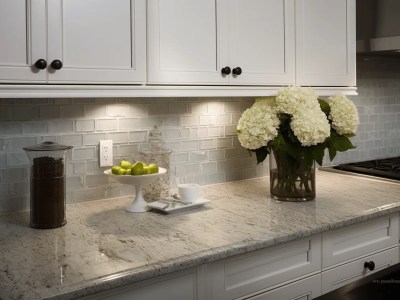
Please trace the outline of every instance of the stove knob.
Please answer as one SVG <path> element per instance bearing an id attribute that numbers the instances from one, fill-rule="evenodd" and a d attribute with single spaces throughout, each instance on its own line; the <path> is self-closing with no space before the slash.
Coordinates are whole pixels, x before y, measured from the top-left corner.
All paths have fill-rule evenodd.
<path id="1" fill-rule="evenodd" d="M 370 262 L 365 262 L 364 264 L 364 268 L 369 269 L 371 271 L 373 271 L 375 268 L 375 263 L 372 261 L 368 261 Z"/>

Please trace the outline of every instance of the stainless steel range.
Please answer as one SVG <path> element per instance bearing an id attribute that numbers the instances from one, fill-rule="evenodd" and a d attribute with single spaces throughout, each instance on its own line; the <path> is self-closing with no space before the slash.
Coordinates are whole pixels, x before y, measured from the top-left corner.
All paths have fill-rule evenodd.
<path id="1" fill-rule="evenodd" d="M 371 160 L 353 163 L 342 164 L 332 167 L 335 169 L 344 171 L 357 173 L 369 175 L 391 179 L 400 180 L 400 155 L 399 157 Z"/>

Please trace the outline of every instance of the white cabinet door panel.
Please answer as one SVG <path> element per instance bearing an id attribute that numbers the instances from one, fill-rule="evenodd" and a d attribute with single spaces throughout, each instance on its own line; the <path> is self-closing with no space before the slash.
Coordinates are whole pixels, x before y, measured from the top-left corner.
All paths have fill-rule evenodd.
<path id="1" fill-rule="evenodd" d="M 323 268 L 325 268 L 348 261 L 375 251 L 396 245 L 399 241 L 399 218 L 398 214 L 393 214 L 388 216 L 384 216 L 376 219 L 332 231 L 327 231 L 322 234 L 322 246 Z"/>
<path id="2" fill-rule="evenodd" d="M 207 299 L 220 300 L 234 299 L 247 296 L 272 287 L 279 284 L 316 271 L 320 270 L 321 264 L 321 244 L 320 234 L 312 237 L 299 240 L 252 252 L 242 255 L 212 263 L 206 266 L 206 279 L 208 287 L 208 292 Z"/>
<path id="3" fill-rule="evenodd" d="M 218 8 L 221 3 L 215 0 L 148 0 L 149 62 L 149 68 L 148 83 L 153 84 L 165 84 L 169 83 L 188 84 L 219 84 L 228 82 L 228 78 L 221 75 L 220 69 L 224 64 L 220 57 L 227 59 L 226 50 L 226 45 L 220 38 L 221 27 L 227 26 L 223 15 L 217 15 Z"/>
<path id="4" fill-rule="evenodd" d="M 0 42 L 1 52 L 0 63 L 3 65 L 21 65 L 26 64 L 27 34 L 30 34 L 27 30 L 28 26 L 27 21 L 28 21 L 27 17 L 29 8 L 26 1 L 21 0 L 17 1 L 10 0 L 0 1 Z"/>
<path id="5" fill-rule="evenodd" d="M 83 82 L 88 83 L 103 82 L 124 83 L 145 82 L 145 14 L 146 8 L 144 0 L 53 0 L 48 2 L 49 18 L 49 64 L 54 60 L 62 60 L 63 66 L 61 70 L 56 70 L 49 69 L 49 82 Z"/>
<path id="6" fill-rule="evenodd" d="M 309 300 L 321 296 L 321 275 L 319 274 L 298 281 L 273 290 L 247 299 L 250 300 L 275 300 L 277 299 L 282 300 Z"/>
<path id="7" fill-rule="evenodd" d="M 294 0 L 254 0 L 250 1 L 240 0 L 150 0 L 148 4 L 149 48 L 149 70 L 148 81 L 152 84 L 167 84 L 171 83 L 186 84 L 274 85 L 285 84 L 293 84 L 295 80 L 294 59 Z M 221 69 L 227 66 L 233 69 L 239 67 L 243 70 L 241 75 L 234 77 L 232 73 L 226 76 L 221 74 Z"/>
<path id="8" fill-rule="evenodd" d="M 230 64 L 232 68 L 239 67 L 242 69 L 242 74 L 231 78 L 231 84 L 293 84 L 295 79 L 294 60 L 295 53 L 294 44 L 294 1 L 290 0 L 255 0 L 251 1 L 245 0 L 230 1 L 230 33 L 229 38 Z"/>
<path id="9" fill-rule="evenodd" d="M 30 1 L 20 0 L 2 0 L 0 3 L 0 82 L 5 81 L 19 82 L 46 81 L 46 70 L 39 70 L 32 65 L 39 59 L 46 59 L 46 32 L 45 9 L 45 0 L 34 0 Z"/>
<path id="10" fill-rule="evenodd" d="M 83 1 L 77 0 L 66 0 L 63 6 L 63 44 L 64 46 L 63 59 L 70 67 L 87 68 L 124 68 L 131 65 L 131 28 L 130 24 L 131 18 L 131 4 L 129 0 L 110 1 L 106 0 L 87 0 Z"/>
<path id="11" fill-rule="evenodd" d="M 168 1 L 159 1 L 159 12 L 160 32 L 159 40 L 160 44 L 160 67 L 162 70 L 179 71 L 188 71 L 192 70 L 207 71 L 216 69 L 216 47 L 217 43 L 215 30 L 216 26 L 215 11 L 211 15 L 209 12 L 215 10 L 215 3 L 212 1 L 207 1 L 203 4 L 185 0 L 172 0 Z M 178 7 L 186 13 L 180 14 L 176 11 Z M 197 27 L 190 27 L 190 23 L 195 23 Z M 188 25 L 191 30 L 188 32 Z"/>
<path id="12" fill-rule="evenodd" d="M 322 273 L 322 293 L 327 293 L 343 286 L 351 283 L 364 277 L 388 267 L 395 264 L 399 262 L 399 251 L 397 246 L 388 250 L 377 253 L 341 266 L 329 270 Z M 374 261 L 375 265 L 375 269 L 371 271 L 364 268 L 364 262 Z"/>
<path id="13" fill-rule="evenodd" d="M 145 281 L 127 285 L 119 288 L 111 289 L 107 291 L 95 294 L 91 296 L 80 298 L 82 300 L 130 300 L 134 299 L 143 300 L 156 300 L 160 299 L 165 300 L 176 300 L 180 299 L 189 300 L 201 300 L 197 293 L 198 287 L 197 288 L 200 273 L 193 269 L 183 271 L 166 275 Z"/>
<path id="14" fill-rule="evenodd" d="M 356 83 L 355 72 L 355 59 L 356 55 L 355 42 L 355 0 L 296 0 L 296 53 L 297 83 L 301 85 L 326 86 L 354 86 Z"/>

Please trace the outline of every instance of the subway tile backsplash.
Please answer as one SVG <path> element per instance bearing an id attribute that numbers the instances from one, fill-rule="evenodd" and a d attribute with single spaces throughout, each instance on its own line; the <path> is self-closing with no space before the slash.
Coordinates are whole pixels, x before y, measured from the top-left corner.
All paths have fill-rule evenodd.
<path id="1" fill-rule="evenodd" d="M 344 153 L 339 153 L 333 164 L 387 157 L 400 156 L 400 56 L 392 57 L 385 57 L 366 56 L 357 58 L 357 78 L 358 96 L 349 97 L 354 101 L 358 109 L 360 117 L 360 125 L 356 136 L 351 139 L 358 148 Z M 329 160 L 325 159 L 325 164 L 330 164 Z"/>
<path id="2" fill-rule="evenodd" d="M 243 179 L 267 175 L 267 164 L 256 166 L 255 157 L 250 157 L 248 152 L 240 146 L 235 135 L 236 125 L 243 111 L 253 103 L 253 98 L 172 98 L 90 99 L 0 99 L 0 212 L 29 209 L 29 161 L 22 148 L 48 140 L 75 146 L 68 155 L 66 168 L 67 178 L 67 203 L 114 197 L 133 193 L 133 187 L 112 182 L 102 173 L 105 168 L 99 168 L 98 142 L 103 139 L 112 139 L 114 143 L 114 159 L 115 165 L 123 158 L 132 160 L 139 158 L 140 145 L 146 143 L 148 133 L 155 124 L 159 124 L 166 142 L 173 151 L 171 159 L 171 181 L 173 185 L 180 181 L 191 181 L 206 184 Z M 361 122 L 357 136 L 352 139 L 357 146 L 354 150 L 339 154 L 333 163 L 353 161 L 400 155 L 400 58 L 384 58 L 372 57 L 367 59 L 358 58 L 358 96 L 352 98 L 359 110 Z M 326 158 L 325 164 L 331 164 Z"/>
<path id="3" fill-rule="evenodd" d="M 0 107 L 2 118 L 0 124 L 0 211 L 28 209 L 29 205 L 29 161 L 22 148 L 48 140 L 74 146 L 73 150 L 68 153 L 66 169 L 67 177 L 67 202 L 93 200 L 129 194 L 133 194 L 133 188 L 109 181 L 103 173 L 105 168 L 99 168 L 99 140 L 112 139 L 114 144 L 114 161 L 116 165 L 120 159 L 139 159 L 140 144 L 146 143 L 148 134 L 155 124 L 159 125 L 166 143 L 173 151 L 171 158 L 171 175 L 178 180 L 171 179 L 172 185 L 179 181 L 193 181 L 203 184 L 213 183 L 267 175 L 267 165 L 256 166 L 255 158 L 249 156 L 248 152 L 239 146 L 235 134 L 235 128 L 242 111 L 251 105 L 254 99 L 250 98 L 236 98 L 214 99 L 205 98 L 115 99 L 37 99 L 5 99 L 0 101 Z"/>

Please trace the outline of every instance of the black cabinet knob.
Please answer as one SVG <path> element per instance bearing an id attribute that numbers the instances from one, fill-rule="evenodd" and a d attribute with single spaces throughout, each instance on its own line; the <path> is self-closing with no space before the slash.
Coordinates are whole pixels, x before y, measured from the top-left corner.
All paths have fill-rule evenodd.
<path id="1" fill-rule="evenodd" d="M 225 75 L 229 75 L 231 72 L 231 68 L 227 66 L 221 69 L 221 73 Z"/>
<path id="2" fill-rule="evenodd" d="M 364 264 L 364 268 L 366 268 L 370 270 L 371 271 L 373 271 L 375 268 L 375 263 L 372 261 L 368 261 L 370 262 L 365 262 Z"/>
<path id="3" fill-rule="evenodd" d="M 233 69 L 232 72 L 234 75 L 241 75 L 242 73 L 242 69 L 239 67 L 237 67 Z"/>
<path id="4" fill-rule="evenodd" d="M 61 61 L 59 60 L 54 60 L 53 62 L 52 60 L 51 67 L 56 70 L 60 70 L 62 67 L 63 66 Z"/>
<path id="5" fill-rule="evenodd" d="M 35 67 L 42 70 L 46 68 L 47 67 L 47 63 L 46 60 L 42 59 L 38 59 L 35 63 Z"/>

